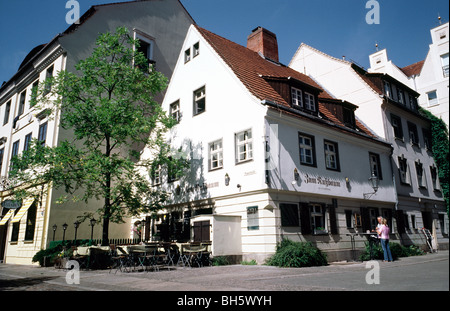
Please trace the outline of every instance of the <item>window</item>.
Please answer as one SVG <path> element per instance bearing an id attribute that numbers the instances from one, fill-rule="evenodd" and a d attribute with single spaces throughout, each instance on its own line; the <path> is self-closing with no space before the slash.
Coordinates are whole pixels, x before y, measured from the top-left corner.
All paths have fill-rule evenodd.
<path id="1" fill-rule="evenodd" d="M 324 231 L 326 230 L 325 225 L 325 210 L 323 206 L 319 204 L 313 204 L 310 206 L 311 226 L 315 233 L 319 233 L 316 231 Z"/>
<path id="2" fill-rule="evenodd" d="M 338 148 L 338 144 L 330 141 L 324 141 L 324 145 L 325 157 L 326 168 L 332 170 L 338 170 L 340 169 L 339 165 Z"/>
<path id="3" fill-rule="evenodd" d="M 417 229 L 416 215 L 411 215 L 411 224 L 413 229 Z"/>
<path id="4" fill-rule="evenodd" d="M 417 110 L 417 99 L 411 94 L 409 94 L 409 101 L 410 109 L 415 110 Z"/>
<path id="5" fill-rule="evenodd" d="M 396 138 L 402 140 L 403 140 L 403 136 L 402 123 L 401 118 L 395 115 L 391 114 L 391 122 L 394 132 L 395 139 Z"/>
<path id="6" fill-rule="evenodd" d="M 44 94 L 42 95 L 46 95 L 51 92 L 52 84 L 53 80 L 52 82 L 54 67 L 53 65 L 49 67 L 46 72 L 45 89 Z"/>
<path id="7" fill-rule="evenodd" d="M 428 103 L 428 107 L 434 106 L 438 104 L 438 102 L 437 91 L 432 91 L 427 93 Z"/>
<path id="8" fill-rule="evenodd" d="M 1 176 L 3 162 L 4 152 L 4 148 L 3 148 L 1 149 L 0 150 L 0 174 Z"/>
<path id="9" fill-rule="evenodd" d="M 176 102 L 170 105 L 170 114 L 174 120 L 176 120 L 177 123 L 179 123 L 181 119 L 180 103 L 181 102 L 177 101 Z"/>
<path id="10" fill-rule="evenodd" d="M 423 128 L 422 131 L 424 141 L 424 145 L 427 150 L 432 151 L 432 135 L 430 130 L 426 129 Z"/>
<path id="11" fill-rule="evenodd" d="M 279 208 L 280 206 L 281 218 L 281 226 L 284 227 L 298 227 L 300 226 L 298 205 L 297 204 L 285 203 L 280 203 Z"/>
<path id="12" fill-rule="evenodd" d="M 214 142 L 209 145 L 209 170 L 213 170 L 218 169 L 223 167 L 223 157 L 222 140 L 221 140 Z"/>
<path id="13" fill-rule="evenodd" d="M 8 101 L 5 106 L 5 110 L 4 119 L 3 125 L 5 125 L 9 122 L 9 118 L 11 106 L 11 101 Z"/>
<path id="14" fill-rule="evenodd" d="M 47 133 L 47 122 L 43 123 L 45 124 L 40 125 L 39 130 L 38 137 L 38 141 L 42 144 L 40 145 L 45 146 Z"/>
<path id="15" fill-rule="evenodd" d="M 407 121 L 409 134 L 410 142 L 410 143 L 414 145 L 418 145 L 419 143 L 419 141 L 417 127 L 414 123 L 408 122 Z"/>
<path id="16" fill-rule="evenodd" d="M 145 72 L 146 73 L 148 73 L 150 69 L 150 65 L 154 63 L 153 58 L 153 54 L 154 38 L 143 32 L 137 29 L 134 29 L 134 39 L 138 41 L 139 45 L 134 47 L 136 51 L 142 53 L 145 58 L 146 62 L 146 64 L 140 64 L 139 68 Z"/>
<path id="17" fill-rule="evenodd" d="M 30 104 L 30 108 L 34 107 L 37 103 L 36 99 L 38 94 L 38 91 L 39 81 L 35 81 L 32 86 L 31 93 Z"/>
<path id="18" fill-rule="evenodd" d="M 381 167 L 380 158 L 378 154 L 373 153 L 369 153 L 369 157 L 370 163 L 371 172 L 372 176 L 374 176 L 378 177 L 379 181 L 383 179 L 382 175 L 382 171 Z"/>
<path id="19" fill-rule="evenodd" d="M 30 133 L 25 136 L 24 145 L 24 151 L 27 151 L 29 149 L 32 137 L 32 133 Z"/>
<path id="20" fill-rule="evenodd" d="M 316 164 L 315 157 L 315 146 L 314 137 L 310 136 L 306 134 L 299 133 L 299 137 L 300 157 L 300 163 L 304 165 L 313 166 L 317 165 Z"/>
<path id="21" fill-rule="evenodd" d="M 206 107 L 206 98 L 205 87 L 203 87 L 198 90 L 194 92 L 194 116 L 200 114 L 204 112 Z"/>
<path id="22" fill-rule="evenodd" d="M 184 59 L 185 63 L 188 63 L 191 59 L 191 48 L 190 48 L 186 50 L 184 54 Z"/>
<path id="23" fill-rule="evenodd" d="M 17 140 L 17 141 L 13 143 L 11 155 L 10 167 L 9 170 L 11 171 L 13 168 L 14 167 L 13 158 L 18 155 L 19 151 L 20 140 Z"/>
<path id="24" fill-rule="evenodd" d="M 247 130 L 236 134 L 236 150 L 237 152 L 236 163 L 239 163 L 254 159 L 253 158 L 253 147 L 252 132 L 251 130 Z"/>
<path id="25" fill-rule="evenodd" d="M 295 107 L 303 107 L 302 92 L 301 90 L 295 88 L 291 88 L 292 104 Z"/>
<path id="26" fill-rule="evenodd" d="M 25 234 L 25 241 L 30 241 L 34 240 L 35 229 L 36 225 L 36 220 L 37 204 L 33 202 L 33 205 L 29 208 L 27 212 L 27 216 Z"/>
<path id="27" fill-rule="evenodd" d="M 354 128 L 355 128 L 356 123 L 355 120 L 355 114 L 353 110 L 345 107 L 343 107 L 343 115 L 344 123 L 347 127 Z"/>
<path id="28" fill-rule="evenodd" d="M 173 158 L 169 157 L 168 174 L 168 182 L 170 183 L 176 181 L 181 178 L 180 177 L 181 173 L 180 168 L 177 164 L 178 163 L 173 163 Z"/>
<path id="29" fill-rule="evenodd" d="M 316 111 L 315 104 L 315 102 L 314 95 L 313 95 L 309 93 L 305 92 L 305 108 L 311 111 Z"/>
<path id="30" fill-rule="evenodd" d="M 445 53 L 447 54 L 441 55 L 441 61 L 443 73 L 443 75 L 445 78 L 449 77 L 449 53 Z"/>
<path id="31" fill-rule="evenodd" d="M 197 43 L 193 45 L 193 56 L 194 58 L 200 54 L 200 44 L 198 41 Z"/>
<path id="32" fill-rule="evenodd" d="M 431 166 L 430 168 L 430 172 L 433 186 L 434 191 L 435 190 L 439 190 L 439 185 L 437 169 L 435 166 Z"/>
<path id="33" fill-rule="evenodd" d="M 397 94 L 398 102 L 401 104 L 405 104 L 404 91 L 398 88 L 397 89 Z"/>
<path id="34" fill-rule="evenodd" d="M 18 112 L 18 116 L 21 116 L 24 112 L 25 103 L 26 97 L 26 90 L 22 92 L 20 96 Z"/>
<path id="35" fill-rule="evenodd" d="M 418 186 L 421 187 L 426 187 L 425 180 L 425 176 L 423 168 L 423 164 L 418 161 L 419 162 L 415 162 L 416 174 L 417 174 Z"/>
<path id="36" fill-rule="evenodd" d="M 384 91 L 385 95 L 389 98 L 391 98 L 392 94 L 391 87 L 390 83 L 386 81 L 384 81 Z"/>
<path id="37" fill-rule="evenodd" d="M 400 180 L 402 184 L 410 184 L 410 181 L 408 167 L 407 160 L 404 158 L 399 157 L 398 159 L 399 163 L 399 170 Z"/>
<path id="38" fill-rule="evenodd" d="M 151 172 L 151 176 L 153 184 L 154 185 L 158 185 L 162 183 L 161 168 L 161 166 L 159 165 L 154 165 L 152 168 Z"/>
<path id="39" fill-rule="evenodd" d="M 247 207 L 247 230 L 250 231 L 255 230 L 259 230 L 259 223 L 258 206 L 254 206 L 250 207 Z"/>
<path id="40" fill-rule="evenodd" d="M 354 228 L 355 223 L 354 219 L 354 215 L 352 211 L 350 210 L 345 210 L 346 226 L 348 229 Z"/>

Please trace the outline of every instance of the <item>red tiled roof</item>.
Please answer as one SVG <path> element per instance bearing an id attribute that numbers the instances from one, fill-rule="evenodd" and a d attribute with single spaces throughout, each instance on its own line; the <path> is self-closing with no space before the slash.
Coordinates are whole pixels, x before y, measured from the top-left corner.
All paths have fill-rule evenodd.
<path id="1" fill-rule="evenodd" d="M 409 77 L 420 74 L 421 71 L 423 67 L 425 60 L 423 60 L 418 62 L 417 62 L 408 66 L 399 69 L 405 74 L 405 75 Z"/>
<path id="2" fill-rule="evenodd" d="M 311 87 L 318 89 L 319 95 L 319 111 L 323 117 L 320 120 L 329 122 L 342 128 L 347 128 L 338 118 L 321 103 L 321 99 L 326 100 L 335 99 L 311 78 L 287 66 L 266 60 L 257 53 L 247 48 L 215 34 L 195 24 L 196 28 L 214 49 L 223 60 L 232 70 L 249 91 L 249 92 L 262 101 L 267 100 L 290 109 L 289 103 L 269 84 L 268 80 L 273 79 L 294 79 Z M 360 133 L 371 137 L 375 137 L 370 130 L 365 127 L 358 121 L 356 121 L 356 127 Z M 300 116 L 292 112 L 286 111 L 287 114 L 298 117 Z"/>
<path id="3" fill-rule="evenodd" d="M 241 81 L 254 96 L 261 100 L 270 100 L 285 105 L 290 106 L 270 85 L 264 78 L 292 78 L 322 91 L 320 96 L 331 98 L 316 82 L 309 77 L 290 68 L 284 65 L 274 63 L 263 58 L 257 53 L 247 48 L 215 34 L 207 30 L 196 25 L 197 29 L 234 72 Z"/>

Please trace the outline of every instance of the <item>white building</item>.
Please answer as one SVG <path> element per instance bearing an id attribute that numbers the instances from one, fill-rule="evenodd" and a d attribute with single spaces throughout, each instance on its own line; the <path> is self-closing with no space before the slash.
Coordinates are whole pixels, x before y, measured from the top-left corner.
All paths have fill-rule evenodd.
<path id="1" fill-rule="evenodd" d="M 369 72 L 379 72 L 386 73 L 417 91 L 420 95 L 419 100 L 419 105 L 428 110 L 436 116 L 440 118 L 449 126 L 449 24 L 448 22 L 432 29 L 431 30 L 432 45 L 430 44 L 428 53 L 425 59 L 414 64 L 401 68 L 398 67 L 388 58 L 386 49 L 377 52 L 369 56 L 370 60 L 370 65 Z"/>
<path id="2" fill-rule="evenodd" d="M 58 117 L 49 119 L 45 111 L 37 111 L 30 103 L 30 97 L 36 82 L 43 82 L 46 78 L 57 75 L 58 71 L 64 70 L 75 72 L 75 65 L 80 61 L 90 56 L 99 33 L 113 32 L 119 27 L 125 26 L 135 38 L 140 40 L 143 51 L 158 71 L 162 72 L 167 78 L 171 77 L 186 31 L 194 21 L 178 0 L 167 0 L 159 1 L 149 0 L 147 1 L 133 1 L 93 6 L 80 18 L 80 23 L 71 25 L 67 30 L 57 36 L 49 43 L 37 47 L 30 52 L 14 76 L 0 87 L 0 175 L 2 182 L 7 183 L 11 157 L 24 151 L 31 138 L 37 138 L 49 146 L 55 146 L 63 140 L 71 140 L 72 134 L 59 126 Z M 47 247 L 52 240 L 74 239 L 75 234 L 74 221 L 85 212 L 90 211 L 94 212 L 101 206 L 99 202 L 92 202 L 88 204 L 68 202 L 60 205 L 54 203 L 65 192 L 44 186 L 41 201 L 25 201 L 20 211 L 15 211 L 0 207 L 0 260 L 8 263 L 31 264 L 31 259 L 36 252 Z M 109 238 L 128 238 L 131 224 L 111 225 Z M 87 222 L 80 224 L 77 234 L 77 239 L 89 239 L 91 235 L 91 228 Z M 2 185 L 0 189 L 0 202 L 8 200 L 9 194 Z M 94 227 L 93 238 L 100 238 L 102 229 L 100 224 Z M 67 230 L 63 231 L 62 227 L 64 223 L 68 224 Z M 54 233 L 53 225 L 57 226 Z"/>
<path id="3" fill-rule="evenodd" d="M 375 137 L 353 114 L 358 107 L 349 102 L 333 98 L 309 77 L 279 63 L 276 35 L 262 28 L 256 28 L 248 38 L 248 49 L 195 25 L 189 29 L 162 107 L 180 121 L 168 136 L 172 147 L 190 162 L 190 168 L 184 177 L 173 176 L 168 168 L 158 166 L 152 175 L 155 185 L 171 192 L 171 202 L 160 216 L 152 230 L 163 239 L 212 241 L 213 255 L 226 255 L 261 262 L 275 252 L 276 244 L 283 238 L 312 242 L 327 252 L 330 261 L 351 258 L 351 240 L 347 234 L 367 231 L 374 227 L 379 213 L 392 216 L 396 200 L 390 163 L 391 146 Z M 381 183 L 376 192 L 368 179 L 375 174 Z M 356 248 L 363 248 L 366 237 L 358 236 Z M 149 149 L 146 156 L 151 157 Z"/>
<path id="4" fill-rule="evenodd" d="M 394 173 L 397 196 L 396 209 L 396 221 L 393 228 L 405 244 L 415 244 L 424 245 L 425 241 L 419 229 L 423 227 L 435 231 L 440 247 L 448 247 L 448 218 L 442 194 L 437 176 L 437 168 L 432 156 L 430 142 L 430 125 L 428 120 L 420 115 L 418 111 L 417 100 L 418 94 L 415 90 L 388 74 L 382 73 L 370 73 L 350 62 L 332 57 L 305 44 L 301 45 L 291 61 L 290 66 L 310 76 L 332 95 L 347 100 L 359 106 L 356 112 L 357 117 L 372 130 L 378 137 L 392 144 L 393 150 L 391 163 Z"/>

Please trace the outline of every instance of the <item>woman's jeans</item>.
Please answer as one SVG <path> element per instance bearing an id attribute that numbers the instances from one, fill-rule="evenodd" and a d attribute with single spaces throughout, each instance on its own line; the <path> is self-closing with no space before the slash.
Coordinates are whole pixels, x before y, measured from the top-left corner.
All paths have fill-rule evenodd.
<path id="1" fill-rule="evenodd" d="M 381 239 L 381 244 L 384 254 L 384 260 L 387 261 L 393 261 L 392 256 L 389 245 L 389 240 L 387 239 Z"/>

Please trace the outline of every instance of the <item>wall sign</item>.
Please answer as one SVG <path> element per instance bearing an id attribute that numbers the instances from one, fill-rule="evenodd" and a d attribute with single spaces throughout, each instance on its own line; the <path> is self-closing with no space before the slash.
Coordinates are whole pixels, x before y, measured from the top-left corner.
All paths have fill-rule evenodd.
<path id="1" fill-rule="evenodd" d="M 307 184 L 316 184 L 323 185 L 327 187 L 341 187 L 341 183 L 337 181 L 334 181 L 327 177 L 320 177 L 322 176 L 314 177 L 309 177 L 309 175 L 306 175 L 305 182 Z"/>
<path id="2" fill-rule="evenodd" d="M 22 201 L 12 200 L 6 200 L 1 203 L 2 207 L 8 209 L 12 210 L 21 208 L 22 206 Z"/>

